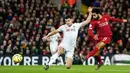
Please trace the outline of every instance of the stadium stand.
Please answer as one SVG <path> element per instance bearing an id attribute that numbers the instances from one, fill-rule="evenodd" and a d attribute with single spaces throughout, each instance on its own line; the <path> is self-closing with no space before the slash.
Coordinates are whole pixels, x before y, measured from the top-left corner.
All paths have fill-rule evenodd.
<path id="1" fill-rule="evenodd" d="M 68 14 L 72 15 L 76 22 L 80 22 L 86 19 L 87 15 L 88 14 L 83 15 L 76 7 L 75 4 L 70 6 L 66 2 L 61 5 L 58 7 L 50 1 L 48 0 L 0 0 L 0 48 L 0 55 L 12 55 L 19 52 L 20 53 L 24 55 L 45 55 L 50 54 L 49 47 L 49 42 L 42 42 L 42 37 L 46 35 L 50 30 L 51 26 L 55 26 L 57 29 L 59 26 L 64 24 L 64 19 L 63 19 L 66 14 Z M 110 15 L 121 19 L 126 17 L 129 21 L 128 23 L 115 23 L 111 22 L 111 28 L 113 32 L 113 37 L 110 45 L 106 46 L 102 51 L 102 55 L 111 54 L 117 54 L 121 53 L 130 54 L 130 7 L 129 0 L 97 0 L 91 3 L 95 6 L 100 6 L 102 9 L 102 14 L 106 13 Z M 77 59 L 81 59 L 81 57 L 86 56 L 93 48 L 94 43 L 91 41 L 94 39 L 89 38 L 87 34 L 87 26 L 85 27 L 80 29 L 77 40 L 77 44 L 75 52 L 75 57 L 76 55 Z M 91 1 L 87 0 L 85 0 L 89 2 Z"/>

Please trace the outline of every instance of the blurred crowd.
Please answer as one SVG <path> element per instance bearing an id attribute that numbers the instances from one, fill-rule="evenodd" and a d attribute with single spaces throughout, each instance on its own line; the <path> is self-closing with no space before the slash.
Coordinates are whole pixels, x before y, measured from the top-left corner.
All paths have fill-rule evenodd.
<path id="1" fill-rule="evenodd" d="M 64 17 L 67 13 L 68 14 L 72 15 L 75 20 L 76 23 L 84 21 L 87 17 L 87 14 L 83 14 L 74 6 L 76 5 L 70 6 L 66 3 L 62 5 L 56 5 L 52 3 L 48 0 L 0 0 L 0 55 L 12 55 L 16 53 L 20 53 L 26 55 L 46 55 L 50 54 L 49 46 L 49 42 L 44 42 L 42 41 L 42 37 L 46 35 L 50 32 L 50 29 L 53 25 L 57 28 L 62 25 L 64 24 Z M 97 0 L 92 3 L 95 6 L 101 7 L 102 9 L 102 14 L 107 14 L 111 16 L 113 16 L 120 19 L 124 19 L 122 18 L 128 19 L 129 23 L 122 23 L 110 22 L 111 29 L 113 32 L 113 37 L 110 45 L 107 45 L 103 50 L 101 54 L 103 55 L 112 54 L 117 54 L 121 53 L 130 54 L 130 12 L 129 5 L 130 7 L 128 0 Z M 92 50 L 95 43 L 94 43 L 93 39 L 88 37 L 87 30 L 87 26 L 81 28 L 78 34 L 76 50 L 75 51 L 75 59 L 78 59 L 85 56 L 86 55 Z"/>

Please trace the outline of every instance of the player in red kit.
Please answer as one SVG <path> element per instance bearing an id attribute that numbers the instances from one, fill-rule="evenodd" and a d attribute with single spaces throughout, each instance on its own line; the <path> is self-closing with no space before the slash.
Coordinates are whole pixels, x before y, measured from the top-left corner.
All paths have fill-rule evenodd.
<path id="1" fill-rule="evenodd" d="M 110 43 L 112 37 L 112 33 L 109 23 L 109 21 L 122 22 L 127 22 L 127 20 L 125 19 L 121 20 L 110 16 L 108 15 L 101 15 L 100 8 L 95 8 L 97 7 L 93 8 L 92 13 L 93 18 L 91 22 L 90 23 L 88 30 L 88 35 L 94 38 L 97 43 L 96 44 L 94 47 L 94 49 L 86 56 L 86 60 L 87 59 L 92 56 L 94 56 L 94 57 L 98 63 L 97 67 L 96 68 L 97 71 L 103 64 L 103 63 L 100 56 L 100 52 L 101 50 L 105 45 Z M 96 29 L 97 33 L 95 34 L 93 34 L 93 30 Z"/>

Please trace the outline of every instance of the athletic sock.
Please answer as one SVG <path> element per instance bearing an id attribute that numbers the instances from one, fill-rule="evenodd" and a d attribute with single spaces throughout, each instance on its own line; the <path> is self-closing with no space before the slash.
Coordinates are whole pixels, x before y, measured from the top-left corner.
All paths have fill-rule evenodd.
<path id="1" fill-rule="evenodd" d="M 103 64 L 102 59 L 101 61 L 101 56 L 99 55 L 100 56 L 95 56 L 96 61 L 101 65 Z"/>
<path id="2" fill-rule="evenodd" d="M 93 56 L 99 51 L 97 47 L 96 47 L 86 56 L 86 60 L 88 60 L 89 57 Z"/>
<path id="3" fill-rule="evenodd" d="M 51 64 L 54 63 L 59 56 L 58 52 L 57 54 L 56 52 L 53 56 L 52 54 L 51 60 L 50 58 L 49 66 L 53 65 Z"/>

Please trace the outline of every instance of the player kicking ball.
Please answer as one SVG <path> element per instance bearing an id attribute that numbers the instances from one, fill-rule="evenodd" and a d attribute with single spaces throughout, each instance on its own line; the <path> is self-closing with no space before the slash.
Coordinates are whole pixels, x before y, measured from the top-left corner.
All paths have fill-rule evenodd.
<path id="1" fill-rule="evenodd" d="M 65 52 L 66 58 L 66 68 L 69 69 L 71 68 L 72 64 L 73 57 L 74 51 L 74 49 L 76 45 L 76 41 L 78 33 L 78 31 L 80 28 L 81 27 L 82 27 L 88 24 L 89 23 L 90 23 L 92 15 L 91 10 L 92 12 L 92 8 L 90 6 L 88 9 L 89 13 L 88 18 L 84 21 L 80 23 L 73 23 L 73 18 L 69 15 L 68 14 L 65 18 L 65 22 L 66 24 L 61 26 L 56 30 L 49 33 L 47 36 L 43 37 L 43 41 L 44 41 L 51 36 L 57 33 L 62 32 L 63 32 L 63 38 L 61 42 L 58 47 L 58 51 L 53 55 L 52 56 L 48 65 L 45 65 L 44 69 L 47 70 L 48 70 L 52 63 L 55 62 L 55 61 L 59 56 Z"/>
<path id="2" fill-rule="evenodd" d="M 94 38 L 97 43 L 94 47 L 94 48 L 86 57 L 87 61 L 89 57 L 94 56 L 98 63 L 97 67 L 96 68 L 97 71 L 103 64 L 103 63 L 100 56 L 100 52 L 102 48 L 104 48 L 105 45 L 110 43 L 112 36 L 111 27 L 110 29 L 109 21 L 122 22 L 127 22 L 127 20 L 125 19 L 121 20 L 113 17 L 111 17 L 108 15 L 101 15 L 101 11 L 100 8 L 95 8 L 97 7 L 93 8 L 92 13 L 93 18 L 91 22 L 90 23 L 88 30 L 88 35 Z M 97 32 L 98 33 L 94 34 L 92 33 L 95 28 Z"/>

